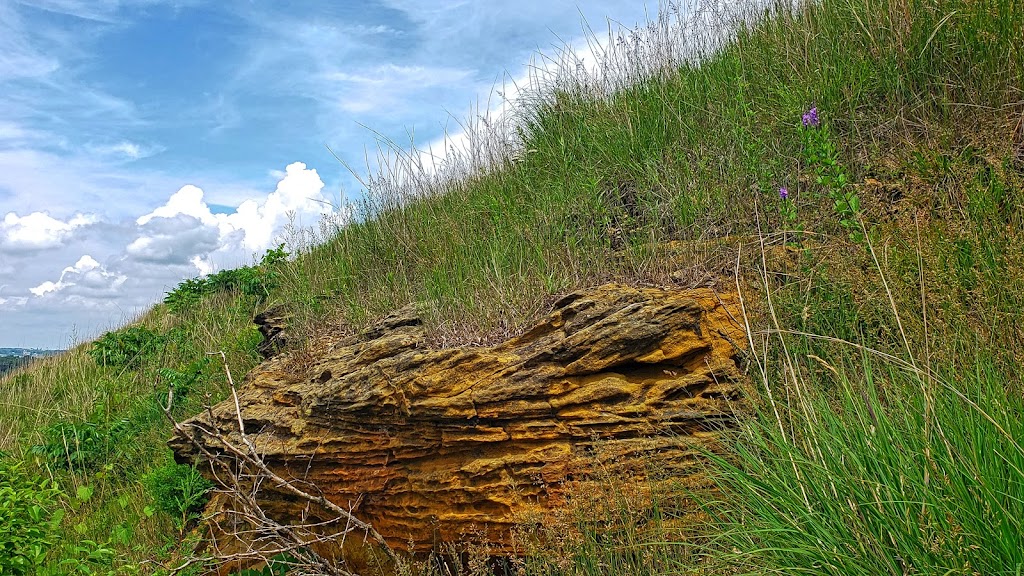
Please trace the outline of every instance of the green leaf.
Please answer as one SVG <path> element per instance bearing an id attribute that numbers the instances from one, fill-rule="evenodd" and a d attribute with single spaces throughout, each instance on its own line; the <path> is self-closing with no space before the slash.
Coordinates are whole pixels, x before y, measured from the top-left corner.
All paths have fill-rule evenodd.
<path id="1" fill-rule="evenodd" d="M 86 502 L 90 500 L 94 492 L 94 488 L 89 485 L 82 485 L 77 488 L 76 495 L 79 501 Z"/>

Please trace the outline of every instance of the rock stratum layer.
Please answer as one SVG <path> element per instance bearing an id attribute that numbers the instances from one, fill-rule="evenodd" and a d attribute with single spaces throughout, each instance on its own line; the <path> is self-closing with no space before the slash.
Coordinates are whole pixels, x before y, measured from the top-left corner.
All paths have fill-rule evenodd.
<path id="1" fill-rule="evenodd" d="M 400 311 L 359 334 L 312 342 L 313 358 L 300 362 L 288 353 L 273 357 L 249 374 L 237 394 L 247 434 L 277 474 L 311 483 L 327 497 L 374 526 L 395 549 L 423 552 L 441 543 L 474 542 L 505 550 L 514 526 L 563 504 L 568 480 L 584 478 L 598 466 L 655 463 L 677 480 L 700 474 L 700 448 L 730 423 L 739 387 L 737 356 L 745 338 L 734 297 L 704 289 L 684 291 L 609 285 L 561 298 L 552 314 L 524 334 L 492 347 L 431 349 L 415 314 Z M 194 420 L 237 437 L 237 415 L 231 399 Z M 192 460 L 200 451 L 180 435 L 170 441 L 180 461 Z M 287 514 L 289 499 L 282 497 L 272 507 Z M 267 489 L 263 497 L 273 502 L 274 492 Z M 212 439 L 207 449 L 218 452 Z"/>

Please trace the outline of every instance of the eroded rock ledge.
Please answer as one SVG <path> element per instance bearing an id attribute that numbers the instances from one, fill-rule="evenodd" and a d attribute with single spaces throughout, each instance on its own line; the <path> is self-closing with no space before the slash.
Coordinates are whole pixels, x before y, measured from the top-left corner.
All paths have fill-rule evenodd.
<path id="1" fill-rule="evenodd" d="M 506 547 L 510 529 L 524 518 L 560 505 L 567 478 L 584 476 L 597 462 L 592 448 L 626 463 L 654 459 L 678 479 L 699 472 L 696 442 L 706 442 L 731 420 L 732 403 L 738 392 L 737 347 L 746 342 L 734 297 L 704 289 L 681 291 L 608 285 L 564 297 L 551 315 L 524 334 L 491 348 L 428 349 L 422 326 L 414 314 L 402 312 L 387 318 L 363 333 L 320 344 L 321 354 L 303 363 L 286 354 L 272 358 L 250 373 L 238 394 L 246 429 L 271 467 L 280 475 L 312 482 L 329 498 L 345 508 L 358 501 L 354 514 L 372 524 L 395 549 L 425 551 L 442 542 L 471 541 Z M 213 408 L 214 425 L 224 432 L 237 430 L 234 402 L 228 401 Z M 170 442 L 180 460 L 191 460 L 197 449 L 178 436 Z M 287 509 L 284 498 L 273 507 Z M 195 420 L 209 423 L 206 414 Z"/>

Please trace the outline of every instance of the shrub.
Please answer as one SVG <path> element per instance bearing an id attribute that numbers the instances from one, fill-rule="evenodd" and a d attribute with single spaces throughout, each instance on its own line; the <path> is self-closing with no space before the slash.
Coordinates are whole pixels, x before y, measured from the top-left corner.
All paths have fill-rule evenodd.
<path id="1" fill-rule="evenodd" d="M 278 287 L 280 279 L 280 267 L 287 259 L 289 253 L 284 250 L 284 245 L 282 244 L 276 248 L 267 250 L 257 267 L 260 271 L 260 281 L 259 285 L 253 287 L 254 295 L 260 296 L 261 300 L 269 296 L 270 291 Z"/>
<path id="2" fill-rule="evenodd" d="M 209 363 L 209 359 L 204 357 L 178 370 L 167 368 L 159 369 L 158 373 L 166 387 L 156 393 L 156 400 L 161 407 L 165 407 L 167 400 L 167 389 L 173 389 L 173 407 L 180 407 L 193 390 L 199 385 L 207 381 L 207 377 L 204 370 Z"/>
<path id="3" fill-rule="evenodd" d="M 193 306 L 202 300 L 205 295 L 211 293 L 211 287 L 206 278 L 191 278 L 183 281 L 176 287 L 165 295 L 164 302 L 172 312 L 179 313 Z"/>
<path id="4" fill-rule="evenodd" d="M 94 342 L 88 353 L 98 365 L 113 367 L 138 368 L 147 359 L 157 352 L 164 343 L 165 337 L 142 326 L 133 326 L 120 330 L 106 333 Z"/>
<path id="5" fill-rule="evenodd" d="M 183 531 L 187 524 L 208 501 L 208 492 L 214 486 L 199 473 L 195 467 L 169 461 L 145 476 L 142 481 L 154 503 L 153 509 L 169 514 L 173 518 L 178 529 Z"/>
<path id="6" fill-rule="evenodd" d="M 94 420 L 88 420 L 80 422 L 72 422 L 58 421 L 43 430 L 44 442 L 31 448 L 30 453 L 40 456 L 53 466 L 65 469 L 81 471 L 93 468 L 107 459 L 112 448 L 122 442 L 131 431 L 132 423 L 125 418 L 111 422 L 102 422 Z"/>
<path id="7" fill-rule="evenodd" d="M 35 573 L 37 567 L 43 563 L 47 550 L 56 542 L 56 530 L 63 516 L 63 509 L 54 505 L 62 491 L 49 480 L 30 475 L 24 471 L 24 464 L 20 462 L 12 463 L 0 457 L 0 575 L 23 575 Z"/>
<path id="8" fill-rule="evenodd" d="M 180 313 L 193 307 L 203 300 L 207 295 L 232 292 L 254 297 L 262 303 L 279 284 L 280 275 L 278 268 L 287 259 L 288 253 L 284 250 L 283 244 L 274 249 L 267 250 L 258 265 L 220 271 L 204 278 L 187 279 L 165 295 L 164 302 L 173 313 Z"/>

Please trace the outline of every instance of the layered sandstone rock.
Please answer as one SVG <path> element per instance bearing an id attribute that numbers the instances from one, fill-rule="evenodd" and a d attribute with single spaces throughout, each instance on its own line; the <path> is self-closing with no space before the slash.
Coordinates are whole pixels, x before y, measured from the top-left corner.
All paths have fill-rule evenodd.
<path id="1" fill-rule="evenodd" d="M 523 519 L 561 505 L 568 478 L 585 478 L 594 467 L 614 461 L 616 466 L 653 462 L 682 480 L 700 470 L 698 445 L 712 439 L 729 421 L 738 390 L 737 349 L 745 342 L 734 297 L 703 290 L 679 291 L 609 285 L 563 297 L 552 314 L 524 334 L 493 347 L 430 349 L 416 315 L 402 311 L 360 334 L 312 344 L 319 352 L 305 362 L 287 354 L 274 357 L 253 371 L 238 392 L 245 428 L 269 465 L 281 476 L 303 479 L 375 527 L 395 549 L 426 551 L 443 542 L 474 541 L 501 550 L 508 545 L 509 530 Z M 236 434 L 235 402 L 227 401 L 212 410 L 216 428 Z M 171 442 L 180 460 L 192 459 L 197 448 L 179 436 Z M 271 507 L 284 514 L 288 499 L 282 498 Z M 263 496 L 269 501 L 278 498 L 269 488 Z M 204 414 L 194 422 L 210 423 Z"/>

